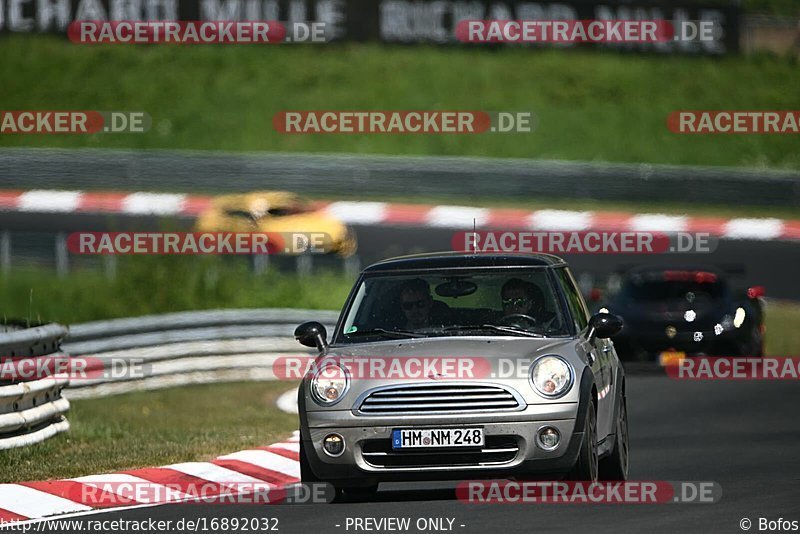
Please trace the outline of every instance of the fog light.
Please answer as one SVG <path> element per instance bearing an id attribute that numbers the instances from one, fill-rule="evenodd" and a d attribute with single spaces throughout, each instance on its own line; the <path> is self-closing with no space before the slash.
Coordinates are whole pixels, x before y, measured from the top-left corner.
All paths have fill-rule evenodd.
<path id="1" fill-rule="evenodd" d="M 548 451 L 554 450 L 558 445 L 560 441 L 560 434 L 557 429 L 550 427 L 543 427 L 538 432 L 538 443 L 541 448 Z"/>
<path id="2" fill-rule="evenodd" d="M 329 456 L 336 457 L 340 456 L 344 451 L 345 445 L 344 438 L 337 434 L 329 434 L 324 438 L 323 443 L 323 449 Z"/>

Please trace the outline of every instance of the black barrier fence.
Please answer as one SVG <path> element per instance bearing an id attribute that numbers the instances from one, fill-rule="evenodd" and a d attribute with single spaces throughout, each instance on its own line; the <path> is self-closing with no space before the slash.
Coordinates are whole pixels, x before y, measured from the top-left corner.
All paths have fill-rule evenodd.
<path id="1" fill-rule="evenodd" d="M 325 23 L 326 39 L 342 41 L 375 41 L 391 43 L 459 44 L 455 29 L 461 20 L 669 20 L 676 29 L 684 28 L 686 23 L 712 23 L 714 28 L 713 39 L 682 39 L 665 42 L 588 44 L 584 43 L 558 43 L 559 48 L 582 48 L 716 55 L 739 52 L 740 14 L 739 2 L 653 0 L 569 0 L 532 2 L 517 0 L 496 1 L 492 0 L 0 0 L 0 32 L 66 32 L 70 22 L 84 20 L 173 20 L 198 21 L 275 20 L 297 23 L 314 21 Z M 536 43 L 525 46 L 542 46 Z"/>

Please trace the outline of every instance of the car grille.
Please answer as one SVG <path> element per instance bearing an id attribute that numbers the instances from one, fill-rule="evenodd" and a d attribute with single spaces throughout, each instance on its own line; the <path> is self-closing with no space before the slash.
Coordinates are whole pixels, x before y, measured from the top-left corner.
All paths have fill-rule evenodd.
<path id="1" fill-rule="evenodd" d="M 523 408 L 524 404 L 518 394 L 509 389 L 494 385 L 474 384 L 440 384 L 430 385 L 417 385 L 393 386 L 371 392 L 361 403 L 357 410 L 362 415 L 420 414 L 441 413 L 468 413 L 518 410 Z"/>
<path id="2" fill-rule="evenodd" d="M 519 451 L 519 446 L 516 439 L 512 436 L 504 435 L 491 435 L 485 437 L 485 443 L 482 449 L 451 449 L 405 450 L 396 451 L 391 448 L 391 439 L 384 439 L 364 440 L 361 445 L 361 455 L 365 462 L 372 467 L 389 469 L 439 467 L 470 467 L 497 466 L 512 462 L 516 457 Z"/>

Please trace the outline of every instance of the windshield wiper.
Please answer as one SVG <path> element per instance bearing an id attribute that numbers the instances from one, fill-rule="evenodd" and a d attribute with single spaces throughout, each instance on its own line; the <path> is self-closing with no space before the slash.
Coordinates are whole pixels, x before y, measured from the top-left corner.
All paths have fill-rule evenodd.
<path id="1" fill-rule="evenodd" d="M 343 335 L 350 337 L 369 336 L 379 336 L 391 338 L 420 338 L 427 337 L 423 334 L 419 334 L 414 332 L 399 330 L 391 330 L 380 328 L 376 328 L 368 330 L 351 332 Z"/>
<path id="2" fill-rule="evenodd" d="M 511 326 L 507 326 L 487 324 L 481 325 L 472 325 L 450 326 L 443 329 L 445 331 L 472 330 L 489 330 L 520 335 L 530 337 L 542 338 L 546 337 L 545 335 L 518 328 Z"/>

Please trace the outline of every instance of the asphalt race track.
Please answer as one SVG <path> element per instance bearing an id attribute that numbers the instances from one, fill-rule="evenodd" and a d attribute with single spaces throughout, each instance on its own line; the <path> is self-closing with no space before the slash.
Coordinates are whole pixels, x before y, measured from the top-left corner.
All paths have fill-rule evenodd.
<path id="1" fill-rule="evenodd" d="M 456 500 L 452 489 L 382 489 L 373 503 L 256 506 L 250 505 L 167 505 L 83 516 L 83 519 L 176 520 L 203 517 L 276 517 L 281 533 L 356 532 L 352 526 L 346 530 L 347 518 L 411 517 L 411 528 L 405 532 L 419 532 L 414 525 L 418 518 L 452 518 L 454 532 L 472 533 L 549 532 L 591 531 L 596 532 L 742 532 L 740 522 L 744 517 L 752 521 L 751 531 L 758 532 L 758 518 L 800 520 L 800 384 L 796 381 L 713 382 L 707 381 L 680 381 L 653 374 L 636 374 L 627 376 L 631 442 L 631 480 L 714 481 L 722 485 L 722 500 L 712 504 L 502 504 L 469 505 Z"/>

